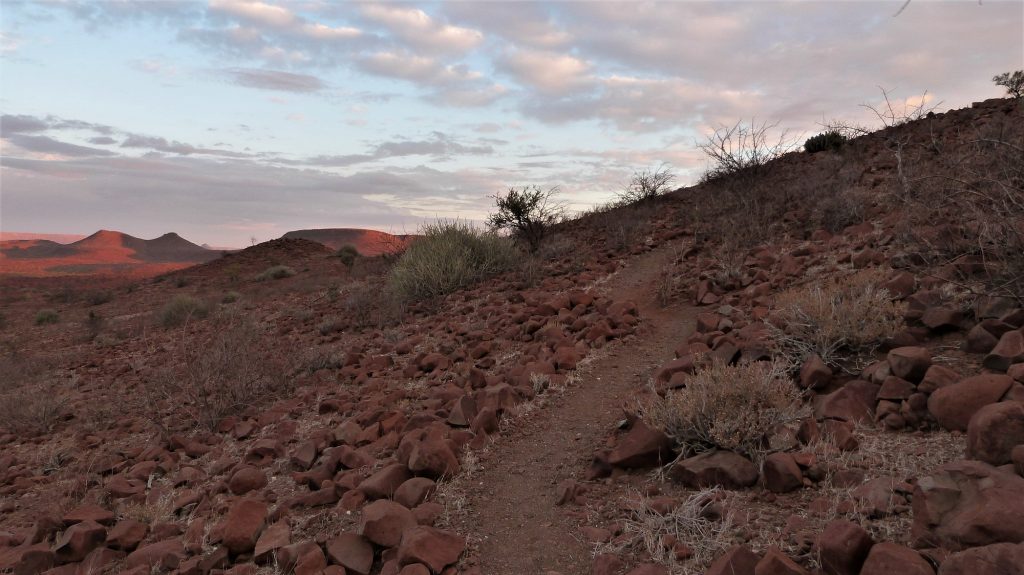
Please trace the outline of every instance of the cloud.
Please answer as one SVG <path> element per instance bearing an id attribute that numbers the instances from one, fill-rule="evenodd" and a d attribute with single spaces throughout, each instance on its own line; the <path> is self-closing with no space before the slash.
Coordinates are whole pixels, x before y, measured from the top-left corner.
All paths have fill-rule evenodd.
<path id="1" fill-rule="evenodd" d="M 93 137 L 88 140 L 90 143 L 98 145 L 111 145 L 117 143 L 117 140 L 111 137 L 107 136 L 96 136 L 98 137 Z"/>
<path id="2" fill-rule="evenodd" d="M 32 136 L 18 133 L 9 135 L 4 134 L 4 139 L 27 151 L 45 154 L 54 154 L 67 157 L 111 156 L 115 153 L 106 150 L 73 144 L 56 140 L 47 136 Z"/>
<path id="3" fill-rule="evenodd" d="M 446 64 L 435 58 L 417 55 L 404 51 L 380 51 L 365 56 L 357 61 L 357 66 L 364 71 L 376 75 L 408 81 L 427 88 L 427 99 L 440 105 L 469 107 L 484 106 L 492 103 L 507 93 L 507 89 L 499 84 L 493 83 L 478 72 L 471 70 L 466 64 Z"/>
<path id="4" fill-rule="evenodd" d="M 239 85 L 252 88 L 302 93 L 308 93 L 320 91 L 327 86 L 321 79 L 314 76 L 274 70 L 243 68 L 232 68 L 225 70 L 231 77 L 232 82 Z"/>
<path id="5" fill-rule="evenodd" d="M 160 152 L 183 155 L 199 154 L 238 158 L 252 157 L 252 155 L 221 149 L 196 147 L 192 145 L 174 141 L 169 141 L 165 138 L 135 134 L 128 134 L 126 139 L 121 144 L 121 148 L 138 148 L 149 149 Z"/>
<path id="6" fill-rule="evenodd" d="M 449 135 L 439 132 L 432 132 L 430 139 L 418 140 L 406 140 L 390 141 L 377 144 L 368 153 L 362 154 L 338 155 L 323 155 L 314 157 L 298 163 L 323 167 L 344 167 L 381 160 L 412 156 L 432 156 L 439 161 L 457 155 L 488 155 L 494 152 L 493 146 L 487 144 L 474 146 L 462 144 L 456 141 Z"/>
<path id="7" fill-rule="evenodd" d="M 521 48 L 557 49 L 569 46 L 573 36 L 557 23 L 552 13 L 553 5 L 533 2 L 509 1 L 490 1 L 488 2 L 453 2 L 444 4 L 441 8 L 451 19 L 467 23 L 496 36 L 501 37 Z"/>
<path id="8" fill-rule="evenodd" d="M 415 49 L 428 51 L 434 53 L 451 53 L 464 54 L 481 44 L 484 35 L 477 30 L 445 24 L 433 18 L 421 9 L 389 4 L 367 4 L 361 10 L 363 16 L 372 21 L 382 24 L 397 38 Z"/>
<path id="9" fill-rule="evenodd" d="M 498 61 L 499 68 L 515 77 L 518 82 L 546 94 L 561 94 L 575 90 L 584 89 L 593 82 L 589 75 L 592 67 L 586 62 L 571 55 L 537 50 L 514 50 L 501 57 Z"/>
<path id="10" fill-rule="evenodd" d="M 35 132 L 44 131 L 49 128 L 49 124 L 43 120 L 32 116 L 3 114 L 0 118 L 0 135 L 6 137 L 11 134 L 29 132 Z"/>

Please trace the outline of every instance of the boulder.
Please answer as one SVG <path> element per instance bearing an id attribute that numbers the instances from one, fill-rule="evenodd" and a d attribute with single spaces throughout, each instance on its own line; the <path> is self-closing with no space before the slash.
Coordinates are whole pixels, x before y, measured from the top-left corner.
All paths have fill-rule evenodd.
<path id="1" fill-rule="evenodd" d="M 770 547 L 763 557 L 756 565 L 754 571 L 754 575 L 807 575 L 808 572 L 802 567 L 796 563 L 776 547 Z"/>
<path id="2" fill-rule="evenodd" d="M 327 561 L 319 545 L 312 541 L 305 541 L 291 544 L 280 549 L 277 555 L 278 565 L 284 573 L 292 575 L 319 575 L 327 566 Z"/>
<path id="3" fill-rule="evenodd" d="M 736 545 L 725 551 L 723 554 L 713 561 L 706 571 L 704 575 L 754 575 L 758 564 L 761 558 L 748 547 L 744 545 Z"/>
<path id="4" fill-rule="evenodd" d="M 456 475 L 460 469 L 460 464 L 455 454 L 445 440 L 439 437 L 428 435 L 414 446 L 408 460 L 408 466 L 411 471 L 434 478 L 449 477 Z"/>
<path id="5" fill-rule="evenodd" d="M 861 570 L 859 575 L 889 575 L 893 574 L 906 575 L 934 575 L 934 571 L 930 563 L 916 551 L 898 544 L 890 542 L 884 542 L 873 545 Z"/>
<path id="6" fill-rule="evenodd" d="M 154 567 L 160 567 L 167 570 L 176 568 L 179 563 L 186 557 L 184 546 L 180 539 L 176 537 L 167 539 L 146 545 L 137 549 L 126 557 L 125 566 L 130 569 L 138 567 L 145 567 L 147 573 Z"/>
<path id="7" fill-rule="evenodd" d="M 754 485 L 758 479 L 758 467 L 748 459 L 734 452 L 722 450 L 713 450 L 691 457 L 675 464 L 669 472 L 672 479 L 690 487 L 700 488 L 718 485 L 732 489 L 747 487 Z"/>
<path id="8" fill-rule="evenodd" d="M 1024 332 L 1017 330 L 1004 333 L 995 347 L 984 359 L 983 366 L 994 371 L 1002 372 L 1006 372 L 1011 365 L 1024 362 Z"/>
<path id="9" fill-rule="evenodd" d="M 267 503 L 252 499 L 242 499 L 234 503 L 223 520 L 222 527 L 222 543 L 235 555 L 252 551 L 264 527 L 268 513 Z"/>
<path id="10" fill-rule="evenodd" d="M 395 463 L 381 469 L 366 479 L 359 483 L 358 489 L 364 493 L 368 499 L 373 499 L 390 498 L 401 484 L 411 478 L 411 474 L 406 466 L 400 463 Z"/>
<path id="11" fill-rule="evenodd" d="M 951 555 L 944 560 L 937 575 L 1024 575 L 1024 544 L 1000 543 L 968 549 Z"/>
<path id="12" fill-rule="evenodd" d="M 135 549 L 140 542 L 144 540 L 149 530 L 146 524 L 130 519 L 124 519 L 116 524 L 110 530 L 107 535 L 106 543 L 109 547 L 126 551 L 131 551 Z"/>
<path id="13" fill-rule="evenodd" d="M 766 489 L 775 493 L 786 493 L 801 488 L 803 484 L 803 476 L 799 466 L 793 456 L 788 453 L 772 453 L 766 457 L 763 466 L 763 480 Z"/>
<path id="14" fill-rule="evenodd" d="M 913 520 L 911 535 L 915 546 L 939 546 L 954 550 L 1003 542 L 1018 543 L 1024 540 L 1024 478 L 978 461 L 965 460 L 944 464 L 932 475 L 919 478 L 912 497 Z"/>
<path id="15" fill-rule="evenodd" d="M 370 542 L 360 535 L 353 533 L 344 533 L 327 541 L 326 545 L 327 555 L 332 563 L 344 567 L 346 571 L 358 575 L 370 575 L 374 558 L 374 551 Z"/>
<path id="16" fill-rule="evenodd" d="M 420 477 L 414 477 L 402 483 L 395 491 L 393 496 L 393 500 L 402 505 L 411 509 L 424 502 L 436 489 L 436 483 L 428 478 Z"/>
<path id="17" fill-rule="evenodd" d="M 869 553 L 874 542 L 866 531 L 858 525 L 850 521 L 844 520 L 834 520 L 827 525 L 818 538 L 818 551 L 822 570 L 828 575 L 858 575 L 863 564 Z"/>
<path id="18" fill-rule="evenodd" d="M 970 420 L 967 427 L 967 456 L 997 466 L 1012 462 L 1011 451 L 1018 445 L 1024 444 L 1024 403 L 1012 401 L 988 404 L 977 411 Z"/>
<path id="19" fill-rule="evenodd" d="M 800 370 L 798 381 L 800 386 L 805 389 L 819 389 L 828 385 L 832 378 L 833 374 L 831 368 L 817 355 L 813 355 L 805 361 Z"/>
<path id="20" fill-rule="evenodd" d="M 675 458 L 672 453 L 673 441 L 662 432 L 645 424 L 642 420 L 636 420 L 631 428 L 620 440 L 609 456 L 609 463 L 619 468 L 640 468 L 663 464 Z"/>
<path id="21" fill-rule="evenodd" d="M 291 531 L 288 523 L 285 519 L 267 527 L 263 530 L 258 539 L 254 548 L 253 555 L 257 562 L 267 560 L 273 552 L 274 553 L 278 550 L 291 544 Z"/>
<path id="22" fill-rule="evenodd" d="M 998 374 L 983 374 L 966 378 L 955 384 L 938 389 L 928 398 L 928 410 L 942 427 L 948 430 L 966 431 L 970 419 L 977 411 L 986 405 L 997 402 L 1013 384 L 1013 380 L 1009 376 Z"/>
<path id="23" fill-rule="evenodd" d="M 939 365 L 933 365 L 927 371 L 925 375 L 917 387 L 917 391 L 928 394 L 930 394 L 943 387 L 954 384 L 962 379 L 961 375 L 955 371 L 947 367 Z"/>
<path id="24" fill-rule="evenodd" d="M 58 563 L 68 563 L 82 561 L 89 553 L 103 544 L 106 539 L 106 529 L 96 521 L 86 520 L 75 524 L 67 528 L 58 539 L 53 549 Z"/>
<path id="25" fill-rule="evenodd" d="M 415 563 L 421 563 L 428 566 L 433 573 L 439 573 L 447 566 L 455 563 L 466 548 L 465 538 L 457 534 L 427 526 L 416 526 L 405 531 L 402 535 L 398 551 L 398 561 L 400 565 L 407 565 Z"/>
<path id="26" fill-rule="evenodd" d="M 265 472 L 255 467 L 246 465 L 239 468 L 232 474 L 228 482 L 228 486 L 231 492 L 236 495 L 243 495 L 251 491 L 261 489 L 266 486 L 268 482 L 267 477 Z"/>
<path id="27" fill-rule="evenodd" d="M 853 422 L 870 421 L 874 418 L 874 409 L 880 386 L 864 380 L 854 380 L 847 383 L 840 389 L 829 394 L 815 397 L 813 404 L 816 418 L 836 419 Z"/>
<path id="28" fill-rule="evenodd" d="M 358 533 L 373 543 L 385 547 L 395 547 L 400 543 L 402 534 L 406 529 L 416 526 L 417 522 L 412 512 L 407 508 L 397 503 L 381 499 L 367 505 L 362 510 Z"/>
<path id="29" fill-rule="evenodd" d="M 915 346 L 894 348 L 888 352 L 887 357 L 891 372 L 895 376 L 915 383 L 920 382 L 932 363 L 931 354 L 926 348 Z"/>

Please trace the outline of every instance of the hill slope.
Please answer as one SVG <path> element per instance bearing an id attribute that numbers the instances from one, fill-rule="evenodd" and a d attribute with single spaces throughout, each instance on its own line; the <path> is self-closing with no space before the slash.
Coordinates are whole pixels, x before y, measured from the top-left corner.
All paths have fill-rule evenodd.
<path id="1" fill-rule="evenodd" d="M 321 228 L 290 231 L 283 235 L 282 238 L 300 238 L 317 242 L 336 250 L 345 245 L 353 245 L 363 256 L 372 256 L 403 251 L 410 241 L 414 239 L 415 235 L 395 235 L 373 230 L 350 228 Z"/>

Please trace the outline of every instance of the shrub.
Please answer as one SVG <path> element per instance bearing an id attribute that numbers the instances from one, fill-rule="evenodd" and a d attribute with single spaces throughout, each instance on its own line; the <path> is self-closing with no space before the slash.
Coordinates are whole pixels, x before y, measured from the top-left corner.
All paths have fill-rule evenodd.
<path id="1" fill-rule="evenodd" d="M 112 292 L 108 290 L 96 290 L 98 291 L 93 291 L 86 295 L 86 300 L 89 306 L 96 306 L 110 302 L 113 298 Z"/>
<path id="2" fill-rule="evenodd" d="M 811 154 L 824 151 L 839 151 L 848 139 L 838 130 L 833 129 L 811 137 L 806 140 L 804 145 L 805 151 Z"/>
<path id="3" fill-rule="evenodd" d="M 512 188 L 504 195 L 499 194 L 495 196 L 497 212 L 489 216 L 488 223 L 493 230 L 508 230 L 515 237 L 526 242 L 531 252 L 536 252 L 550 227 L 562 218 L 565 209 L 561 204 L 553 200 L 558 191 L 557 187 L 544 190 L 536 186 L 519 188 Z"/>
<path id="4" fill-rule="evenodd" d="M 657 169 L 649 169 L 634 173 L 629 183 L 623 191 L 619 193 L 617 202 L 620 206 L 650 201 L 670 191 L 670 185 L 675 180 L 676 176 L 668 166 L 663 165 Z"/>
<path id="5" fill-rule="evenodd" d="M 466 223 L 455 221 L 440 221 L 422 228 L 421 237 L 406 250 L 392 269 L 389 279 L 390 286 L 396 296 L 404 301 L 425 299 L 450 293 L 502 272 L 512 269 L 522 257 L 511 240 L 492 233 L 476 229 Z"/>
<path id="6" fill-rule="evenodd" d="M 276 265 L 267 269 L 256 276 L 255 281 L 278 280 L 294 276 L 296 273 L 294 269 L 284 265 Z"/>
<path id="7" fill-rule="evenodd" d="M 250 317 L 232 315 L 219 318 L 217 328 L 195 339 L 181 339 L 174 364 L 149 374 L 144 381 L 147 394 L 154 398 L 159 398 L 183 411 L 191 424 L 211 429 L 225 416 L 239 413 L 253 405 L 261 404 L 292 390 L 290 351 L 277 343 L 270 347 L 262 343 L 263 330 Z"/>
<path id="8" fill-rule="evenodd" d="M 773 136 L 777 123 L 770 124 L 766 122 L 759 124 L 752 120 L 746 125 L 742 120 L 730 127 L 723 126 L 710 135 L 704 143 L 698 144 L 698 148 L 711 160 L 712 165 L 702 178 L 704 183 L 743 172 L 757 172 L 762 167 L 792 150 L 798 144 L 788 137 L 788 132 L 783 131 Z"/>
<path id="9" fill-rule="evenodd" d="M 222 296 L 221 303 L 228 304 L 236 302 L 241 296 L 237 291 L 228 291 Z"/>
<path id="10" fill-rule="evenodd" d="M 822 284 L 813 284 L 781 294 L 777 299 L 768 325 L 779 353 L 795 368 L 812 355 L 818 355 L 828 366 L 858 369 L 883 340 L 889 337 L 903 326 L 903 305 L 893 301 L 886 290 L 878 286 L 884 278 L 879 271 L 859 273 Z"/>
<path id="11" fill-rule="evenodd" d="M 675 441 L 684 456 L 716 448 L 733 451 L 757 460 L 766 452 L 768 437 L 782 425 L 801 419 L 807 415 L 798 390 L 786 375 L 784 367 L 781 363 L 757 362 L 739 365 L 728 365 L 715 362 L 699 369 L 685 380 L 685 387 L 668 393 L 665 398 L 659 398 L 645 408 L 645 418 Z"/>
<path id="12" fill-rule="evenodd" d="M 1017 70 L 1017 71 L 1000 74 L 993 77 L 993 82 L 998 86 L 1005 87 L 1007 94 L 1017 98 L 1024 97 L 1024 70 Z"/>
<path id="13" fill-rule="evenodd" d="M 43 309 L 38 312 L 35 317 L 35 324 L 38 325 L 53 324 L 59 322 L 59 315 L 55 310 L 49 309 Z"/>
<path id="14" fill-rule="evenodd" d="M 181 294 L 176 296 L 169 302 L 165 305 L 160 314 L 160 323 L 165 327 L 173 327 L 181 325 L 187 321 L 194 318 L 199 319 L 205 318 L 210 312 L 210 306 L 205 302 L 191 296 Z"/>
<path id="15" fill-rule="evenodd" d="M 15 434 L 31 436 L 41 434 L 52 430 L 64 412 L 67 401 L 60 393 L 59 379 L 50 375 L 43 379 L 25 382 L 20 388 L 0 395 L 0 428 L 6 428 Z"/>
<path id="16" fill-rule="evenodd" d="M 347 244 L 339 248 L 335 254 L 342 262 L 346 266 L 350 268 L 352 267 L 359 255 L 358 251 L 354 246 Z"/>
<path id="17" fill-rule="evenodd" d="M 848 191 L 838 193 L 821 201 L 818 207 L 822 227 L 829 232 L 834 233 L 841 231 L 849 226 L 865 222 L 865 212 L 864 199 Z"/>

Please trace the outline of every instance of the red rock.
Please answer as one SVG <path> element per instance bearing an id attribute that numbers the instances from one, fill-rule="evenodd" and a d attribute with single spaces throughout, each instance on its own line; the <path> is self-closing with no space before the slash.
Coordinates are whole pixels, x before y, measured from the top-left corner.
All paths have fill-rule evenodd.
<path id="1" fill-rule="evenodd" d="M 253 556 L 258 561 L 262 561 L 269 560 L 272 554 L 291 543 L 291 531 L 287 521 L 278 521 L 278 522 L 268 526 L 261 533 L 254 547 Z"/>
<path id="2" fill-rule="evenodd" d="M 763 558 L 756 565 L 754 571 L 754 575 L 806 575 L 808 572 L 783 553 L 777 547 L 770 547 Z"/>
<path id="3" fill-rule="evenodd" d="M 277 555 L 278 564 L 282 571 L 294 575 L 318 575 L 327 565 L 327 561 L 320 546 L 310 540 L 289 545 L 280 549 Z"/>
<path id="4" fill-rule="evenodd" d="M 95 521 L 85 520 L 68 527 L 56 542 L 54 548 L 55 555 L 59 563 L 81 562 L 89 553 L 103 544 L 106 539 L 106 529 Z"/>
<path id="5" fill-rule="evenodd" d="M 404 566 L 399 572 L 398 575 L 431 575 L 430 569 L 424 565 L 419 563 Z"/>
<path id="6" fill-rule="evenodd" d="M 952 385 L 963 378 L 960 374 L 946 367 L 939 365 L 932 365 L 927 371 L 921 382 L 917 387 L 917 390 L 923 393 L 930 394 L 940 388 Z"/>
<path id="7" fill-rule="evenodd" d="M 928 409 L 942 427 L 948 430 L 965 431 L 972 416 L 980 409 L 986 405 L 997 402 L 1013 384 L 1013 380 L 1008 376 L 996 374 L 983 374 L 967 378 L 955 384 L 937 390 L 928 398 Z"/>
<path id="8" fill-rule="evenodd" d="M 126 554 L 122 551 L 113 550 L 105 547 L 99 547 L 87 555 L 83 561 L 76 566 L 76 575 L 97 575 L 106 571 L 106 568 L 125 558 Z"/>
<path id="9" fill-rule="evenodd" d="M 760 560 L 759 556 L 744 545 L 737 545 L 727 550 L 723 554 L 713 561 L 706 571 L 704 575 L 755 575 L 756 568 Z"/>
<path id="10" fill-rule="evenodd" d="M 828 385 L 832 378 L 833 374 L 831 369 L 818 355 L 813 355 L 805 361 L 800 370 L 798 381 L 800 386 L 805 389 L 819 389 Z"/>
<path id="11" fill-rule="evenodd" d="M 851 493 L 851 498 L 858 502 L 860 510 L 869 517 L 881 517 L 890 515 L 905 507 L 905 499 L 900 495 L 896 493 L 897 489 L 903 489 L 907 488 L 901 482 L 891 477 L 877 477 L 857 486 Z"/>
<path id="12" fill-rule="evenodd" d="M 818 550 L 822 569 L 828 575 L 858 575 L 861 568 L 873 544 L 871 537 L 865 530 L 858 525 L 846 520 L 836 520 L 828 523 L 818 538 Z"/>
<path id="13" fill-rule="evenodd" d="M 458 427 L 469 427 L 478 412 L 475 401 L 470 397 L 465 395 L 456 399 L 448 417 L 447 421 L 450 425 Z"/>
<path id="14" fill-rule="evenodd" d="M 94 504 L 87 504 L 75 508 L 64 515 L 63 520 L 64 525 L 69 525 L 80 522 L 90 520 L 103 525 L 113 525 L 116 517 L 114 512 Z"/>
<path id="15" fill-rule="evenodd" d="M 231 492 L 236 495 L 243 495 L 251 491 L 261 489 L 267 485 L 268 481 L 265 472 L 251 466 L 242 466 L 233 473 L 229 480 L 228 485 Z"/>
<path id="16" fill-rule="evenodd" d="M 157 566 L 167 569 L 174 569 L 187 556 L 182 542 L 177 538 L 172 538 L 146 545 L 137 549 L 126 557 L 125 564 L 128 568 L 143 567 L 148 569 Z"/>
<path id="17" fill-rule="evenodd" d="M 0 554 L 0 569 L 11 569 L 13 575 L 36 575 L 52 568 L 56 562 L 55 556 L 47 543 L 38 543 L 32 545 L 24 546 L 12 549 L 10 555 Z"/>
<path id="18" fill-rule="evenodd" d="M 668 569 L 663 565 L 647 563 L 638 566 L 627 573 L 627 575 L 669 575 Z"/>
<path id="19" fill-rule="evenodd" d="M 925 326 L 934 331 L 938 331 L 954 329 L 959 329 L 964 320 L 964 314 L 959 310 L 942 306 L 926 308 L 920 320 Z"/>
<path id="20" fill-rule="evenodd" d="M 222 543 L 234 554 L 246 553 L 254 550 L 255 545 L 264 527 L 268 512 L 266 503 L 251 499 L 241 499 L 233 504 L 222 523 Z"/>
<path id="21" fill-rule="evenodd" d="M 913 521 L 911 532 L 914 546 L 939 546 L 954 550 L 1003 542 L 1019 543 L 1024 540 L 1024 478 L 1012 473 L 1008 473 L 982 462 L 969 460 L 953 462 L 939 467 L 932 475 L 919 478 L 912 497 Z"/>
<path id="22" fill-rule="evenodd" d="M 446 441 L 438 437 L 428 436 L 414 446 L 409 458 L 408 465 L 409 469 L 415 473 L 429 476 L 433 478 L 448 477 L 456 475 L 461 468 L 458 460 Z"/>
<path id="23" fill-rule="evenodd" d="M 793 456 L 787 453 L 772 453 L 766 457 L 763 466 L 763 476 L 765 488 L 775 493 L 786 493 L 801 488 L 803 484 L 803 475 Z"/>
<path id="24" fill-rule="evenodd" d="M 414 563 L 421 563 L 426 565 L 435 573 L 439 573 L 447 566 L 456 563 L 466 546 L 465 538 L 457 534 L 426 526 L 416 526 L 405 531 L 402 535 L 398 551 L 398 561 L 400 565 L 408 565 Z"/>
<path id="25" fill-rule="evenodd" d="M 122 475 L 116 475 L 108 478 L 104 485 L 105 490 L 113 497 L 119 499 L 141 494 L 146 491 L 146 482 L 136 479 L 130 479 Z"/>
<path id="26" fill-rule="evenodd" d="M 861 570 L 859 575 L 888 575 L 892 574 L 907 575 L 934 575 L 934 571 L 929 562 L 916 551 L 895 543 L 883 542 L 873 545 Z"/>
<path id="27" fill-rule="evenodd" d="M 402 483 L 395 491 L 393 497 L 394 501 L 406 507 L 411 509 L 424 502 L 436 489 L 436 483 L 428 478 L 420 477 L 414 477 Z"/>
<path id="28" fill-rule="evenodd" d="M 749 459 L 733 452 L 721 450 L 705 452 L 677 463 L 672 467 L 669 473 L 673 479 L 690 487 L 708 487 L 718 485 L 732 489 L 736 489 L 753 485 L 758 481 L 758 469 Z"/>
<path id="29" fill-rule="evenodd" d="M 620 468 L 639 468 L 662 464 L 675 458 L 672 453 L 673 441 L 662 432 L 647 425 L 642 420 L 637 420 L 626 434 L 622 436 L 618 443 L 609 455 L 609 463 Z"/>
<path id="30" fill-rule="evenodd" d="M 987 405 L 978 410 L 971 418 L 967 427 L 967 456 L 994 465 L 1002 465 L 1012 462 L 1011 452 L 1016 445 L 1024 444 L 1024 404 L 1012 400 Z"/>
<path id="31" fill-rule="evenodd" d="M 816 418 L 834 419 L 852 422 L 872 421 L 874 414 L 874 409 L 880 386 L 863 380 L 854 380 L 846 383 L 843 387 L 832 393 L 815 397 L 813 405 Z"/>
<path id="32" fill-rule="evenodd" d="M 591 567 L 590 575 L 617 575 L 623 566 L 622 561 L 617 555 L 606 553 L 601 553 L 594 557 Z"/>
<path id="33" fill-rule="evenodd" d="M 438 503 L 432 502 L 427 502 L 419 505 L 412 510 L 412 512 L 417 524 L 422 525 L 433 526 L 444 512 L 444 507 Z"/>
<path id="34" fill-rule="evenodd" d="M 1011 450 L 1011 457 L 1016 473 L 1021 476 L 1024 476 L 1024 445 L 1018 445 Z"/>
<path id="35" fill-rule="evenodd" d="M 359 490 L 366 494 L 368 499 L 373 499 L 388 498 L 392 496 L 397 488 L 410 478 L 411 474 L 406 466 L 399 463 L 386 466 L 363 481 L 359 485 Z"/>
<path id="36" fill-rule="evenodd" d="M 678 373 L 691 374 L 695 373 L 695 365 L 691 356 L 687 355 L 671 361 L 662 366 L 655 374 L 655 382 L 663 385 L 669 382 L 673 375 Z"/>
<path id="37" fill-rule="evenodd" d="M 927 348 L 913 346 L 896 348 L 888 352 L 887 358 L 892 374 L 908 381 L 916 383 L 921 381 L 931 364 L 931 355 Z"/>
<path id="38" fill-rule="evenodd" d="M 133 551 L 145 537 L 150 529 L 144 524 L 128 518 L 118 522 L 107 534 L 106 542 L 107 546 L 126 551 Z"/>
<path id="39" fill-rule="evenodd" d="M 943 562 L 937 575 L 1024 575 L 1024 544 L 999 543 L 990 545 L 968 549 L 951 555 Z"/>
<path id="40" fill-rule="evenodd" d="M 349 572 L 359 575 L 368 575 L 372 568 L 374 557 L 374 551 L 372 545 L 363 537 L 354 533 L 344 533 L 327 541 L 326 545 L 327 555 L 332 563 L 343 566 Z"/>
<path id="41" fill-rule="evenodd" d="M 1012 365 L 1024 362 L 1024 332 L 1020 331 L 1011 331 L 1006 333 L 1000 338 L 998 343 L 995 347 L 983 360 L 983 366 L 994 371 L 1002 372 L 1006 372 Z"/>
<path id="42" fill-rule="evenodd" d="M 877 400 L 901 401 L 909 398 L 914 392 L 915 388 L 913 384 L 900 378 L 893 376 L 885 378 L 876 397 Z"/>
<path id="43" fill-rule="evenodd" d="M 992 351 L 998 343 L 998 338 L 979 324 L 972 328 L 967 335 L 963 347 L 965 351 L 972 353 L 988 353 Z"/>
<path id="44" fill-rule="evenodd" d="M 367 505 L 363 508 L 359 526 L 359 533 L 375 544 L 385 547 L 395 547 L 400 543 L 403 531 L 417 525 L 416 519 L 409 509 L 397 503 L 386 500 L 378 500 Z"/>

